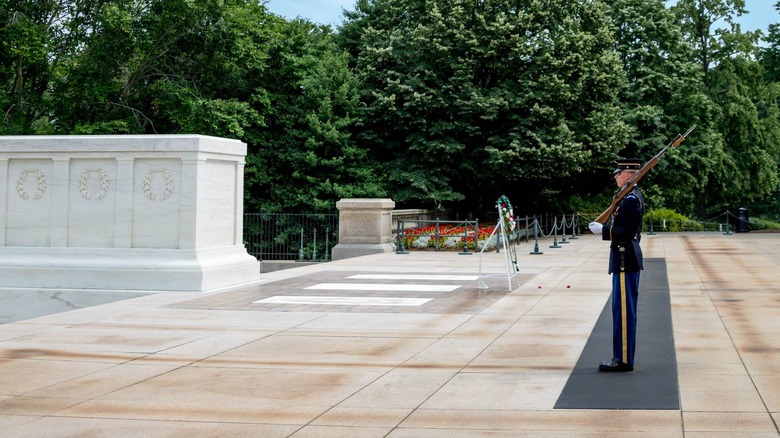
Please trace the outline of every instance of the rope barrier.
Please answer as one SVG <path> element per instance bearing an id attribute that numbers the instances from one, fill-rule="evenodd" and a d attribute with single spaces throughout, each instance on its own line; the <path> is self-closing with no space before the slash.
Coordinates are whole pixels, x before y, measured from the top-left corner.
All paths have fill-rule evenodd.
<path id="1" fill-rule="evenodd" d="M 429 224 L 433 226 L 405 230 L 405 220 L 399 219 L 396 232 L 397 254 L 408 254 L 408 238 L 425 238 L 426 242 L 431 241 L 433 249 L 437 251 L 443 250 L 440 245 L 444 244 L 451 250 L 455 244 L 461 250 L 460 254 L 467 255 L 472 254 L 469 245 L 474 245 L 473 250 L 477 252 L 487 246 L 499 253 L 504 241 L 497 231 L 495 241 L 485 242 L 480 241 L 481 230 L 487 229 L 480 226 L 479 220 L 452 221 L 434 220 L 430 221 L 418 220 L 409 220 L 416 225 Z M 520 244 L 524 238 L 527 243 L 534 241 L 534 251 L 529 254 L 543 254 L 539 249 L 538 238 L 552 238 L 553 242 L 550 248 L 562 248 L 561 244 L 570 244 L 569 240 L 577 240 L 581 222 L 587 223 L 598 214 L 574 212 L 568 215 L 564 214 L 559 217 L 555 215 L 543 217 L 548 225 L 546 229 L 540 217 L 530 216 L 515 219 L 516 225 L 524 221 L 525 227 L 516 226 L 512 233 L 507 233 L 507 241 Z M 648 235 L 655 235 L 657 231 L 688 232 L 722 232 L 726 235 L 730 235 L 732 226 L 729 220 L 745 220 L 727 211 L 702 221 L 662 219 L 657 221 L 652 219 L 652 211 L 645 220 L 645 230 L 649 229 Z M 444 225 L 453 225 L 464 229 L 456 234 L 443 234 Z M 429 232 L 420 232 L 422 228 L 433 229 Z M 449 242 L 456 239 L 458 243 Z M 559 232 L 562 238 L 559 242 Z M 567 239 L 567 230 L 570 234 Z M 421 246 L 415 243 L 415 247 Z"/>

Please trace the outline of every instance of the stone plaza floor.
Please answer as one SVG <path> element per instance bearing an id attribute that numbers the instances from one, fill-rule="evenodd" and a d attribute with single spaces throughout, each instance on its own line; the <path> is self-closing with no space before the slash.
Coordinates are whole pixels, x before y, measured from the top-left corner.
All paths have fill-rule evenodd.
<path id="1" fill-rule="evenodd" d="M 588 234 L 551 249 L 551 239 L 539 241 L 541 255 L 532 255 L 533 243 L 517 245 L 519 273 L 508 288 L 504 253 L 463 255 L 453 252 L 421 252 L 380 254 L 261 274 L 261 283 L 250 287 L 211 293 L 158 293 L 0 325 L 0 437 L 380 437 L 689 437 L 779 437 L 780 406 L 780 234 L 748 233 L 725 235 L 717 233 L 644 235 L 642 245 L 645 257 L 665 260 L 679 388 L 679 409 L 558 409 L 554 408 L 610 295 L 611 276 L 607 275 L 608 243 Z M 639 378 L 653 371 L 639 339 L 635 372 L 615 376 L 614 382 L 599 389 L 607 399 L 623 389 L 622 378 Z M 478 288 L 480 269 L 488 289 Z M 611 345 L 604 345 L 604 360 L 611 355 Z"/>

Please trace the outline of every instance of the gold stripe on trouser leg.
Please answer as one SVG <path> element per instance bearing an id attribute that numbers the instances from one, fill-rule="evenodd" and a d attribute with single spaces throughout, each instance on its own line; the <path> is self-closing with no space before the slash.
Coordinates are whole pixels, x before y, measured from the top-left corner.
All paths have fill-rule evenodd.
<path id="1" fill-rule="evenodd" d="M 623 362 L 627 363 L 628 351 L 627 328 L 627 315 L 626 292 L 625 272 L 620 272 L 620 285 L 621 307 L 622 340 Z"/>

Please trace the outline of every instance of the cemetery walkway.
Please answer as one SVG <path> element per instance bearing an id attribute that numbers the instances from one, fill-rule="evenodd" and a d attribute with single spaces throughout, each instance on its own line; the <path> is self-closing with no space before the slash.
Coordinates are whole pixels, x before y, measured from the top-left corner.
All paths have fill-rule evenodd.
<path id="1" fill-rule="evenodd" d="M 603 361 L 611 356 L 610 336 L 599 322 L 608 310 L 611 278 L 607 273 L 608 243 L 588 234 L 551 249 L 549 240 L 540 241 L 540 254 L 531 254 L 533 243 L 516 246 L 519 271 L 509 288 L 504 254 L 460 255 L 455 252 L 420 252 L 379 254 L 262 274 L 258 285 L 212 293 L 161 293 L 0 325 L 0 437 L 199 437 L 203 436 L 304 437 L 597 437 L 615 435 L 626 437 L 780 437 L 780 234 L 661 234 L 643 237 L 642 246 L 648 264 L 640 291 L 639 328 L 635 371 L 621 374 L 598 373 L 588 353 Z"/>

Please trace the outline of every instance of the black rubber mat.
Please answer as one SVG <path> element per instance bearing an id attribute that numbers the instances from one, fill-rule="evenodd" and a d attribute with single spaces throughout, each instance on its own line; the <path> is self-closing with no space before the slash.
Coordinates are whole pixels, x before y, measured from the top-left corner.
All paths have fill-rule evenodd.
<path id="1" fill-rule="evenodd" d="M 677 371 L 671 316 L 669 290 L 665 259 L 653 258 L 644 260 L 645 270 L 641 273 L 638 304 L 637 341 L 634 371 L 621 373 L 600 372 L 597 364 L 612 357 L 612 321 L 610 299 L 606 304 L 576 365 L 555 405 L 555 409 L 610 409 L 633 410 L 679 410 L 679 397 Z"/>

